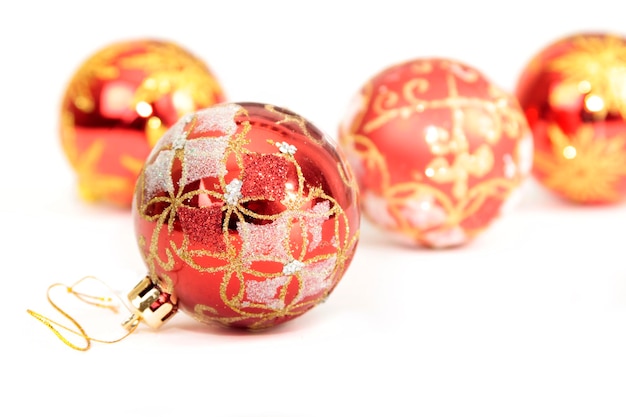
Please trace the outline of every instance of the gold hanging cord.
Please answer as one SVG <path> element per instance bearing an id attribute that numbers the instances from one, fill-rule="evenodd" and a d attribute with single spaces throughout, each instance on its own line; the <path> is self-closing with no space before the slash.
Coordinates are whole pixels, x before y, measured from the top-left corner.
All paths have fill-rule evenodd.
<path id="1" fill-rule="evenodd" d="M 116 294 L 107 284 L 95 277 L 91 276 L 86 276 L 75 282 L 71 287 L 64 284 L 56 283 L 49 286 L 46 293 L 47 299 L 51 306 L 64 317 L 71 322 L 74 328 L 69 327 L 51 319 L 37 312 L 27 309 L 28 313 L 47 327 L 64 343 L 73 349 L 80 351 L 86 351 L 90 349 L 92 342 L 96 342 L 108 344 L 116 343 L 124 339 L 134 332 L 140 320 L 136 320 L 130 325 L 123 325 L 127 332 L 121 337 L 114 340 L 104 340 L 92 337 L 88 335 L 83 327 L 72 316 L 57 305 L 52 299 L 51 294 L 51 290 L 57 287 L 64 287 L 68 293 L 73 294 L 81 301 L 100 308 L 110 309 L 117 314 L 118 306 L 111 297 L 96 296 L 75 291 L 74 287 L 87 280 L 94 280 L 103 285 L 109 290 L 111 294 Z M 85 346 L 80 346 L 72 342 L 62 334 L 59 328 L 83 338 L 85 342 Z M 119 300 L 119 305 L 126 306 L 118 295 L 114 296 Z M 133 312 L 128 308 L 129 313 Z"/>

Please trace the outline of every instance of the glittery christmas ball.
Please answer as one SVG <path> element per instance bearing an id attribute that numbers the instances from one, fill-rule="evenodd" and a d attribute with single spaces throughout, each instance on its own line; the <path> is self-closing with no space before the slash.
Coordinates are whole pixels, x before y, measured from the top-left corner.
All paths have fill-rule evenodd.
<path id="1" fill-rule="evenodd" d="M 616 35 L 579 33 L 559 40 L 547 46 L 535 56 L 521 73 L 516 90 L 516 95 L 524 111 L 533 134 L 535 148 L 534 155 L 533 174 L 544 187 L 567 200 L 587 204 L 606 204 L 621 201 L 626 197 L 626 39 Z"/>
<path id="2" fill-rule="evenodd" d="M 133 214 L 138 245 L 148 268 L 150 279 L 162 293 L 175 299 L 178 307 L 200 321 L 241 328 L 258 329 L 273 326 L 299 316 L 326 299 L 336 286 L 351 262 L 358 240 L 360 221 L 356 186 L 350 169 L 335 143 L 303 117 L 285 109 L 259 103 L 227 103 L 213 106 L 185 116 L 160 139 L 147 159 L 137 182 L 133 204 Z"/>
<path id="3" fill-rule="evenodd" d="M 404 241 L 421 246 L 441 248 L 463 245 L 487 228 L 520 191 L 519 186 L 528 175 L 532 164 L 532 142 L 526 122 L 515 97 L 494 85 L 477 70 L 459 62 L 434 58 L 412 60 L 388 68 L 373 77 L 362 87 L 340 127 L 339 139 L 347 154 L 360 187 L 363 213 L 370 221 Z"/>
<path id="4" fill-rule="evenodd" d="M 154 40 L 134 40 L 110 44 L 89 57 L 76 71 L 66 88 L 61 107 L 60 134 L 63 150 L 77 175 L 79 194 L 86 201 L 107 203 L 124 207 L 130 207 L 136 179 L 144 161 L 157 140 L 182 116 L 197 109 L 209 106 L 224 100 L 222 90 L 207 65 L 189 52 L 174 43 Z"/>

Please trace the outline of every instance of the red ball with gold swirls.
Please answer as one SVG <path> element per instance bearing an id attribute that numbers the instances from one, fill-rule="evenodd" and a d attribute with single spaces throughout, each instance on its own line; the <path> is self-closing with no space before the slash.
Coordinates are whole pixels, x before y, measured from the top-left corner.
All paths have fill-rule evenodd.
<path id="1" fill-rule="evenodd" d="M 497 87 L 475 68 L 453 60 L 434 58 L 410 60 L 387 68 L 370 79 L 358 93 L 340 128 L 339 140 L 346 150 L 361 189 L 363 214 L 374 224 L 411 245 L 420 245 L 433 248 L 446 248 L 465 244 L 487 228 L 515 198 L 521 184 L 528 174 L 532 163 L 532 142 L 524 116 L 514 96 Z"/>

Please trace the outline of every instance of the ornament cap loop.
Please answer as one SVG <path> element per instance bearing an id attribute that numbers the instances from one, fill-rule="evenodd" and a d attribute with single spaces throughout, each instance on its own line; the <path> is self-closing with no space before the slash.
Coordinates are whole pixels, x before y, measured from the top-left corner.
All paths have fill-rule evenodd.
<path id="1" fill-rule="evenodd" d="M 164 292 L 146 275 L 129 293 L 128 298 L 131 306 L 134 310 L 133 314 L 123 323 L 124 328 L 130 331 L 134 330 L 138 325 L 142 321 L 155 330 L 160 327 L 177 312 L 177 307 L 176 298 L 172 295 Z"/>

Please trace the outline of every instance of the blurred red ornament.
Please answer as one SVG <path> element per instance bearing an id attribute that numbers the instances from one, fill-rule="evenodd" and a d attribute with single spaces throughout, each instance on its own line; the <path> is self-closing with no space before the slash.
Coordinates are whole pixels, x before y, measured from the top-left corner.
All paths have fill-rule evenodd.
<path id="1" fill-rule="evenodd" d="M 345 148 L 360 186 L 363 213 L 375 224 L 410 242 L 436 248 L 450 247 L 464 244 L 486 228 L 497 217 L 530 170 L 532 162 L 532 142 L 526 122 L 515 97 L 496 87 L 475 69 L 461 63 L 444 59 L 417 59 L 385 69 L 365 84 L 340 128 L 340 142 Z"/>
<path id="2" fill-rule="evenodd" d="M 156 142 L 170 126 L 185 114 L 224 100 L 223 92 L 216 79 L 205 64 L 183 48 L 173 43 L 154 40 L 137 40 L 111 44 L 97 52 L 84 62 L 74 75 L 66 89 L 61 108 L 60 135 L 64 151 L 78 177 L 78 186 L 81 197 L 86 200 L 108 203 L 130 208 L 135 182 L 143 162 Z"/>
<path id="3" fill-rule="evenodd" d="M 580 33 L 554 42 L 538 53 L 520 75 L 516 91 L 520 104 L 523 108 L 534 137 L 535 148 L 533 173 L 540 183 L 557 194 L 572 201 L 591 204 L 613 203 L 626 197 L 626 39 L 615 35 L 603 34 Z"/>
<path id="4" fill-rule="evenodd" d="M 227 326 L 256 329 L 270 327 L 301 315 L 325 299 L 335 288 L 350 263 L 357 245 L 359 229 L 359 212 L 356 186 L 351 172 L 334 143 L 304 118 L 285 109 L 256 103 L 228 103 L 214 106 L 184 117 L 161 138 L 147 160 L 138 180 L 133 203 L 133 214 L 138 244 L 149 271 L 148 277 L 130 297 L 131 301 L 139 293 L 135 306 L 154 304 L 140 314 L 149 316 L 163 307 L 163 313 L 158 313 L 157 325 L 180 308 L 201 322 L 222 324 Z M 141 294 L 150 292 L 154 295 L 146 301 Z"/>

